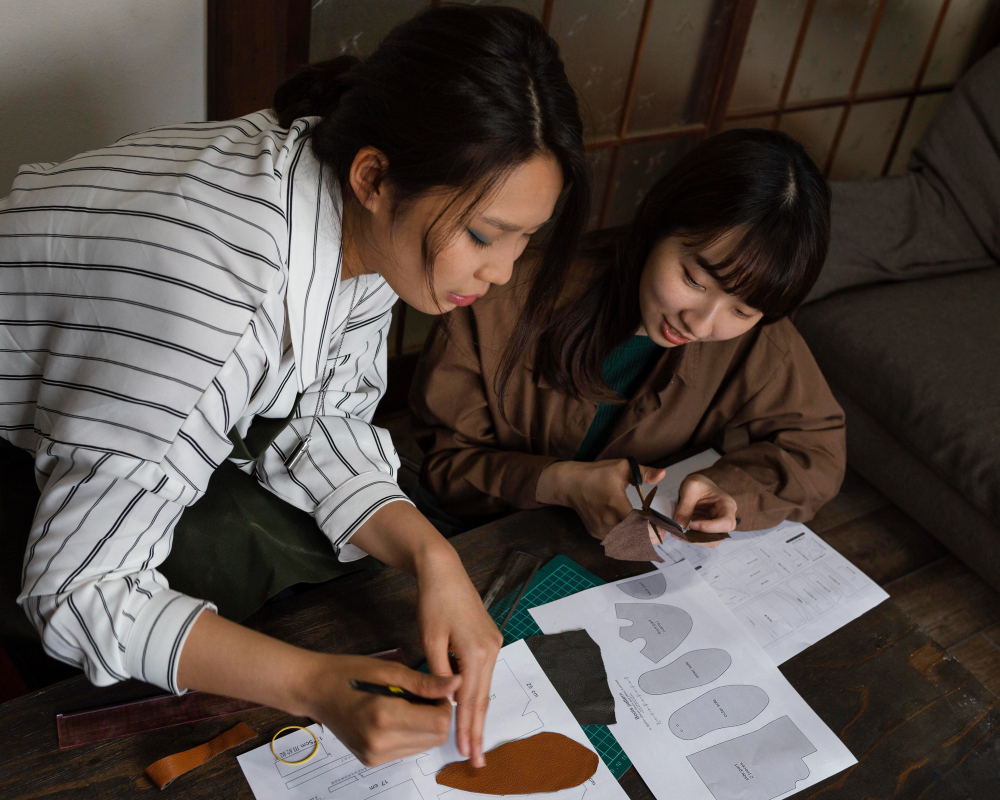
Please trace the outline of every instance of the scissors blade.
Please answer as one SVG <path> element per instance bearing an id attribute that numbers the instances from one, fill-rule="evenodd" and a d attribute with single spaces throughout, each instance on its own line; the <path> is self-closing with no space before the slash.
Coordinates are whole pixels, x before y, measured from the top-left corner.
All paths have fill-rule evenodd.
<path id="1" fill-rule="evenodd" d="M 651 508 L 647 509 L 647 513 L 655 517 L 660 521 L 673 528 L 681 534 L 685 534 L 685 529 L 670 517 L 654 509 Z"/>

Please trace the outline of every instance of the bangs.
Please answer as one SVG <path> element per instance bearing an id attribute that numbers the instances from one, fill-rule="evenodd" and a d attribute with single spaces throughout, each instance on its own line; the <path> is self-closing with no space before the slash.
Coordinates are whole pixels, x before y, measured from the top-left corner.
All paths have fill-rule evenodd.
<path id="1" fill-rule="evenodd" d="M 783 318 L 805 298 L 818 276 L 817 261 L 821 264 L 824 254 L 814 253 L 805 242 L 809 241 L 787 216 L 775 218 L 768 216 L 747 228 L 724 259 L 714 264 L 703 264 L 724 291 L 738 298 L 752 308 L 761 312 L 767 322 Z M 684 246 L 699 252 L 719 241 L 732 229 L 682 234 Z"/>

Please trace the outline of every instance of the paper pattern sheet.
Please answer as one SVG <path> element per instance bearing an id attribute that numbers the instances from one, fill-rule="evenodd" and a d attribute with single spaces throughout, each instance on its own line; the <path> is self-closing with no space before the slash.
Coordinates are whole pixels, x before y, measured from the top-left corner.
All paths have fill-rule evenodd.
<path id="1" fill-rule="evenodd" d="M 689 563 L 681 561 L 647 575 L 599 586 L 530 610 L 532 616 L 545 634 L 584 627 L 601 647 L 616 705 L 617 724 L 609 727 L 658 800 L 774 800 L 791 795 L 856 763 L 850 752 L 783 677 L 775 664 Z"/>
<path id="2" fill-rule="evenodd" d="M 436 800 L 447 795 L 447 800 L 482 800 L 482 796 L 438 785 L 435 776 L 445 765 L 461 759 L 453 740 L 438 749 L 368 769 L 325 727 L 317 723 L 309 728 L 319 739 L 320 751 L 304 765 L 286 765 L 276 760 L 267 744 L 237 757 L 257 800 Z M 593 751 L 593 746 L 522 640 L 501 649 L 491 682 L 491 702 L 486 720 L 484 748 L 488 750 L 506 742 L 546 731 L 561 733 Z M 581 786 L 552 793 L 540 793 L 531 797 L 548 800 L 629 800 L 604 763 L 600 759 L 596 774 Z M 286 761 L 302 759 L 313 749 L 313 738 L 301 730 L 277 739 L 276 750 Z"/>
<path id="3" fill-rule="evenodd" d="M 656 548 L 666 565 L 685 560 L 692 564 L 778 665 L 782 663 L 882 602 L 889 596 L 873 581 L 803 524 L 787 522 L 773 528 L 759 531 L 736 531 L 715 549 L 692 545 L 669 536 Z M 688 474 L 711 465 L 720 457 L 716 451 L 708 450 L 670 467 L 651 506 L 671 517 L 681 482 Z M 628 493 L 633 506 L 642 507 L 638 495 L 631 486 Z M 653 487 L 643 486 L 644 496 Z"/>

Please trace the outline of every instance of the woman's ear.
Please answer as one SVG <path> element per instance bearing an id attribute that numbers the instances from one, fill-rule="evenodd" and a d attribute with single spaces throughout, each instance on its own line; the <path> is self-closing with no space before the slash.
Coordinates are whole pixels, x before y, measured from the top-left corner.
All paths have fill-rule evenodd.
<path id="1" fill-rule="evenodd" d="M 385 202 L 385 192 L 381 191 L 383 182 L 388 166 L 388 160 L 380 150 L 366 145 L 355 156 L 349 172 L 349 182 L 355 195 L 363 206 L 372 213 L 377 213 L 381 204 Z"/>

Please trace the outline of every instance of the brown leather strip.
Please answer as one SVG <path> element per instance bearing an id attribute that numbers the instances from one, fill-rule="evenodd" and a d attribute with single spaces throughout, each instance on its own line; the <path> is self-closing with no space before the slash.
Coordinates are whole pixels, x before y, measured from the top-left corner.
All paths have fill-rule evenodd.
<path id="1" fill-rule="evenodd" d="M 493 795 L 527 794 L 557 791 L 578 786 L 593 776 L 598 766 L 598 755 L 591 750 L 561 734 L 550 732 L 543 732 L 527 738 L 506 743 L 485 754 L 486 765 L 480 769 L 473 768 L 468 760 L 447 765 L 436 778 L 438 784 L 465 791 Z"/>
<path id="2" fill-rule="evenodd" d="M 245 742 L 257 736 L 256 732 L 241 721 L 237 725 L 208 742 L 185 751 L 163 758 L 148 766 L 145 771 L 156 786 L 162 790 L 171 782 L 181 775 L 201 765 L 222 752 Z"/>
<path id="3" fill-rule="evenodd" d="M 165 695 L 113 706 L 57 716 L 56 723 L 60 748 L 73 747 L 221 716 L 258 708 L 259 704 L 196 691 L 191 691 L 183 695 Z"/>

